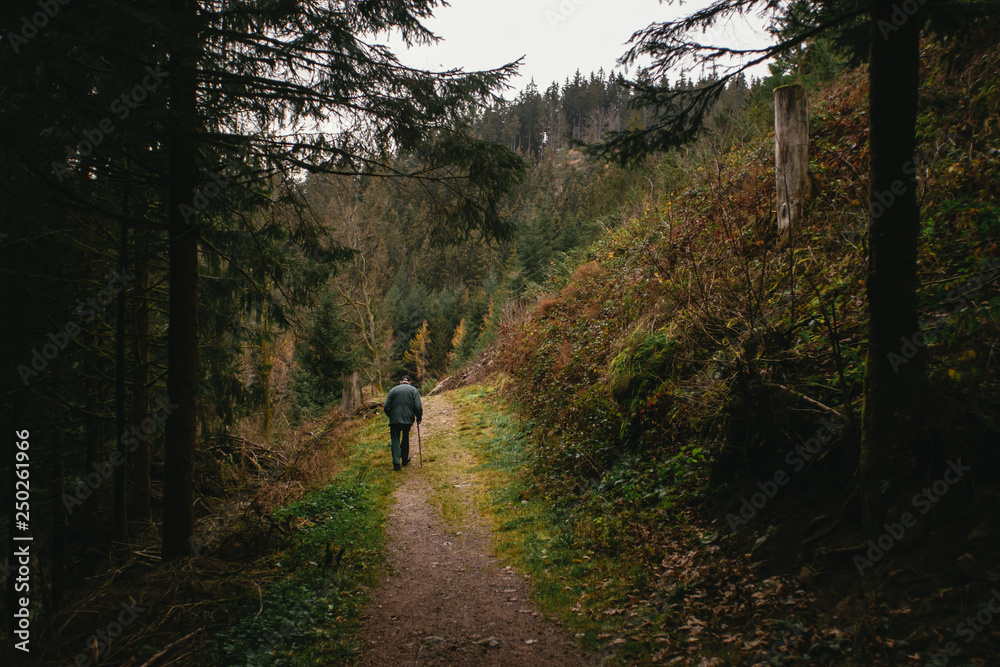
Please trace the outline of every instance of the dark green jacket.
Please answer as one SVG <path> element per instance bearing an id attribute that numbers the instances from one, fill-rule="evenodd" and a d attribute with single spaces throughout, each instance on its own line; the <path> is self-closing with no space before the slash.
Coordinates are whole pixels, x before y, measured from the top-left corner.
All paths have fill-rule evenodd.
<path id="1" fill-rule="evenodd" d="M 410 384 L 402 383 L 390 390 L 384 405 L 384 411 L 389 417 L 390 424 L 403 424 L 410 425 L 414 423 L 414 416 L 419 423 L 422 419 L 422 406 L 419 391 Z"/>

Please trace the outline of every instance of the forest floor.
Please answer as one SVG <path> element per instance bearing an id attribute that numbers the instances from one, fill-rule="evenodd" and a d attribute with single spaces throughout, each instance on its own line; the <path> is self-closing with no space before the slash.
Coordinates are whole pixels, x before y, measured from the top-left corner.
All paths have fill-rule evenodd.
<path id="1" fill-rule="evenodd" d="M 421 466 L 416 429 L 411 433 L 411 464 L 402 470 L 387 524 L 388 548 L 387 575 L 372 593 L 372 602 L 362 618 L 360 665 L 576 665 L 599 664 L 599 660 L 582 652 L 571 633 L 548 620 L 529 602 L 530 582 L 492 556 L 493 535 L 479 508 L 477 493 L 482 490 L 476 468 L 480 462 L 463 440 L 470 427 L 449 392 L 424 399 L 424 420 L 421 426 L 423 462 Z"/>
<path id="2" fill-rule="evenodd" d="M 263 486 L 257 495 L 270 503 L 240 514 L 195 556 L 165 566 L 137 555 L 87 579 L 52 619 L 43 652 L 21 665 L 68 665 L 76 655 L 97 665 L 89 637 L 118 617 L 124 604 L 141 606 L 144 614 L 99 662 L 110 667 L 317 665 L 618 665 L 631 664 L 740 665 L 944 665 L 960 649 L 962 664 L 995 665 L 1000 631 L 983 628 L 967 646 L 948 640 L 969 635 L 949 609 L 966 615 L 992 600 L 994 576 L 962 582 L 953 575 L 928 578 L 926 571 L 950 572 L 922 549 L 893 553 L 892 566 L 859 582 L 847 551 L 802 557 L 794 543 L 819 504 L 790 499 L 803 515 L 784 513 L 769 522 L 788 529 L 752 546 L 741 540 L 722 540 L 700 514 L 687 507 L 643 516 L 622 499 L 572 515 L 567 502 L 534 474 L 533 448 L 538 442 L 504 397 L 502 379 L 496 384 L 480 383 L 426 398 L 420 448 L 413 429 L 410 466 L 392 473 L 386 420 L 374 395 L 355 419 L 329 418 L 301 427 L 308 472 L 298 496 Z M 624 520 L 651 531 L 644 545 L 622 542 Z M 965 567 L 990 562 L 991 542 L 963 561 Z"/>

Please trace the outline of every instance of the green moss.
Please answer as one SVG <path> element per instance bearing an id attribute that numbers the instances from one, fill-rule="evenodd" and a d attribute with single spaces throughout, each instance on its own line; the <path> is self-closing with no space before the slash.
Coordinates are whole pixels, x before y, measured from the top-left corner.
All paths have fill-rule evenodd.
<path id="1" fill-rule="evenodd" d="M 656 405 L 659 410 L 669 409 L 671 386 L 669 380 L 676 372 L 677 355 L 682 349 L 681 342 L 662 331 L 647 333 L 637 329 L 625 347 L 611 362 L 608 374 L 608 384 L 612 397 L 621 409 L 621 437 L 626 444 L 637 445 L 644 431 L 644 415 L 646 408 Z"/>

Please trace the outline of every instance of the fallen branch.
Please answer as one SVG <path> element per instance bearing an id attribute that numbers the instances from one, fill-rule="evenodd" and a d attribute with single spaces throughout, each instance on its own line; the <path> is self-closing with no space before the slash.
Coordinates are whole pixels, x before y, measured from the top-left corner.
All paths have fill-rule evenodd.
<path id="1" fill-rule="evenodd" d="M 174 641 L 169 644 L 160 651 L 150 658 L 147 662 L 143 663 L 140 667 L 150 667 L 157 660 L 168 652 L 171 648 L 201 631 L 201 629 L 198 629 L 181 638 Z"/>
<path id="2" fill-rule="evenodd" d="M 792 389 L 780 384 L 771 382 L 770 384 L 791 394 L 798 398 L 819 408 L 825 411 L 835 415 L 843 419 L 843 415 L 838 411 L 820 402 Z"/>

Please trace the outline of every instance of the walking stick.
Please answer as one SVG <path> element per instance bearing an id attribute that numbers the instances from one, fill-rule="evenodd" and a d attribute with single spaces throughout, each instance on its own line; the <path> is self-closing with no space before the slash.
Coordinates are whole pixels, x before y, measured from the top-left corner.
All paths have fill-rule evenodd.
<path id="1" fill-rule="evenodd" d="M 418 454 L 420 466 L 422 469 L 422 451 L 420 431 L 420 422 L 417 422 L 418 440 Z"/>

